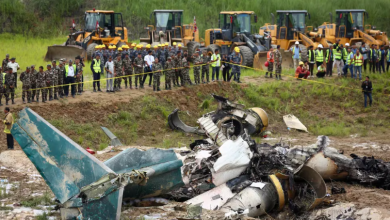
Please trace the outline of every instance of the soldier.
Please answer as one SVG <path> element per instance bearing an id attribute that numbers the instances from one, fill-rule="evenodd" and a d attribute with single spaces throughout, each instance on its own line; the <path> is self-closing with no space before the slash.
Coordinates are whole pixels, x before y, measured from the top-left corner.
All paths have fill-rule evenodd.
<path id="1" fill-rule="evenodd" d="M 182 52 L 178 51 L 174 60 L 175 75 L 174 76 L 174 84 L 175 88 L 176 86 L 180 87 L 179 78 L 180 78 L 181 85 L 183 85 L 183 78 L 181 73 L 182 69 L 182 64 L 181 53 Z"/>
<path id="2" fill-rule="evenodd" d="M 40 91 L 42 94 L 42 102 L 46 102 L 45 98 L 46 90 L 44 89 L 42 89 L 46 87 L 46 76 L 44 71 L 43 70 L 43 66 L 40 66 L 39 69 L 39 71 L 37 75 L 37 88 L 36 97 L 36 101 L 39 102 L 39 97 Z"/>
<path id="3" fill-rule="evenodd" d="M 275 71 L 276 79 L 282 80 L 281 76 L 282 66 L 282 55 L 280 51 L 280 45 L 277 45 L 277 48 L 275 52 L 275 60 L 276 64 L 275 67 Z"/>
<path id="4" fill-rule="evenodd" d="M 5 80 L 4 87 L 6 94 L 6 105 L 8 105 L 8 101 L 10 100 L 10 94 L 11 96 L 12 104 L 15 104 L 14 99 L 15 87 L 15 83 L 16 79 L 14 73 L 13 75 L 13 70 L 12 68 L 8 68 L 8 72 L 5 76 Z"/>
<path id="5" fill-rule="evenodd" d="M 160 63 L 158 58 L 156 56 L 154 63 L 152 65 L 153 77 L 153 91 L 161 91 L 160 88 L 160 77 L 162 73 L 163 68 L 161 63 Z"/>
<path id="6" fill-rule="evenodd" d="M 31 76 L 30 67 L 27 67 L 25 72 L 22 72 L 20 75 L 20 80 L 22 83 L 22 96 L 23 104 L 26 104 L 26 100 L 25 98 L 27 93 L 27 99 L 28 103 L 31 103 L 31 99 L 30 101 L 31 95 Z"/>
<path id="7" fill-rule="evenodd" d="M 102 44 L 99 49 L 100 49 L 100 57 L 101 63 L 100 61 L 101 69 L 101 73 L 103 76 L 104 72 L 104 68 L 105 62 L 107 59 L 104 58 L 104 51 L 106 47 L 104 44 Z M 82 77 L 83 79 L 83 74 Z"/>
<path id="8" fill-rule="evenodd" d="M 53 60 L 52 63 L 53 79 L 52 77 L 53 82 L 52 83 L 54 91 L 54 99 L 58 100 L 58 96 L 57 96 L 59 88 L 58 83 L 59 76 L 60 72 L 61 72 L 59 67 L 57 65 L 55 60 Z"/>
<path id="9" fill-rule="evenodd" d="M 177 47 L 176 52 L 180 51 L 183 59 L 184 55 L 182 48 L 182 44 L 179 43 L 178 45 L 178 49 Z"/>
<path id="10" fill-rule="evenodd" d="M 238 66 L 242 64 L 242 61 L 240 53 L 240 49 L 237 47 L 234 48 L 234 53 L 232 54 L 231 63 L 233 63 L 232 71 L 228 81 L 230 81 L 233 75 L 234 77 L 234 81 L 238 82 L 236 83 L 241 83 L 240 81 L 240 77 L 241 71 L 240 73 L 241 68 L 242 67 Z M 234 65 L 235 64 L 237 65 Z"/>
<path id="11" fill-rule="evenodd" d="M 9 58 L 9 54 L 6 54 L 6 58 L 2 61 L 2 63 L 1 67 L 4 72 L 8 71 L 7 70 L 7 66 L 10 61 Z"/>
<path id="12" fill-rule="evenodd" d="M 64 59 L 60 59 L 58 75 L 58 96 L 61 98 L 63 98 L 64 93 L 63 92 L 63 86 L 64 82 L 65 70 Z"/>
<path id="13" fill-rule="evenodd" d="M 173 45 L 172 50 L 176 55 L 177 52 L 178 51 L 176 46 L 177 44 L 178 43 L 174 42 L 173 42 L 172 46 Z"/>
<path id="14" fill-rule="evenodd" d="M 209 64 L 211 59 L 209 55 L 208 55 L 206 50 L 203 50 L 203 53 L 201 57 L 202 63 L 203 64 L 202 69 L 202 82 L 205 83 L 206 83 L 205 80 L 205 75 L 207 79 L 207 83 L 209 83 Z"/>
<path id="15" fill-rule="evenodd" d="M 82 93 L 82 83 L 83 67 L 80 61 L 80 57 L 79 56 L 75 58 L 76 70 L 77 73 L 76 78 L 76 84 L 77 82 L 76 89 L 76 93 L 77 95 L 81 95 Z M 99 53 L 100 58 L 102 57 L 101 53 Z"/>
<path id="16" fill-rule="evenodd" d="M 114 63 L 114 74 L 115 78 L 114 83 L 114 91 L 119 91 L 122 78 L 123 69 L 123 65 L 120 54 L 119 56 L 118 54 Z"/>
<path id="17" fill-rule="evenodd" d="M 126 56 L 125 57 L 122 62 L 123 64 L 124 73 L 125 77 L 124 76 L 125 87 L 127 90 L 127 80 L 129 80 L 129 88 L 132 89 L 132 76 L 133 72 L 132 61 L 130 58 L 128 53 L 124 55 Z"/>
<path id="18" fill-rule="evenodd" d="M 139 52 L 137 56 L 134 60 L 133 64 L 135 76 L 135 88 L 138 89 L 138 82 L 139 80 L 140 87 L 141 89 L 142 85 L 142 81 L 143 65 L 144 63 L 141 52 L 140 54 Z"/>
<path id="19" fill-rule="evenodd" d="M 37 77 L 38 71 L 35 70 L 35 65 L 31 65 L 30 67 L 31 77 L 30 75 L 31 83 L 31 87 L 30 85 L 31 91 L 31 102 L 35 102 L 35 98 L 37 90 L 36 87 L 37 89 Z"/>
<path id="20" fill-rule="evenodd" d="M 136 57 L 135 51 L 137 50 L 134 49 L 136 45 L 135 43 L 132 43 L 130 47 L 129 53 L 130 57 L 131 60 L 134 61 Z"/>
<path id="21" fill-rule="evenodd" d="M 4 86 L 5 76 L 7 74 L 6 71 L 2 71 L 2 67 L 0 67 L 0 106 L 4 106 L 3 105 L 1 102 L 3 95 L 5 96 Z"/>
<path id="22" fill-rule="evenodd" d="M 194 75 L 195 84 L 200 84 L 200 72 L 202 61 L 199 55 L 199 52 L 198 51 L 194 53 L 193 64 L 195 65 L 193 69 Z"/>
<path id="23" fill-rule="evenodd" d="M 182 61 L 182 66 L 180 67 L 184 68 L 181 70 L 182 82 L 182 86 L 183 86 L 187 85 L 185 84 L 192 85 L 192 83 L 190 79 L 189 73 L 190 65 L 187 59 L 188 59 L 188 54 L 184 54 Z"/>
<path id="24" fill-rule="evenodd" d="M 50 64 L 47 64 L 47 70 L 45 72 L 45 78 L 46 84 L 45 86 L 47 87 L 46 90 L 44 97 L 45 101 L 47 101 L 47 97 L 49 94 L 49 101 L 52 101 L 53 99 L 53 78 L 54 74 L 52 68 Z"/>
<path id="25" fill-rule="evenodd" d="M 172 72 L 174 75 L 174 70 L 171 69 L 175 66 L 174 65 L 172 61 L 173 58 L 172 57 L 168 57 L 168 59 L 166 63 L 165 62 L 164 70 L 166 86 L 166 90 L 171 90 L 172 88 Z"/>

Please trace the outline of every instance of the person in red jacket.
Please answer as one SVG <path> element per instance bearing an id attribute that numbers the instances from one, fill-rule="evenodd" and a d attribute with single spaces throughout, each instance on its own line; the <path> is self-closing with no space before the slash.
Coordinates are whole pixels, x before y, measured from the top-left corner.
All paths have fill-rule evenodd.
<path id="1" fill-rule="evenodd" d="M 310 74 L 310 71 L 303 68 L 304 63 L 301 61 L 300 60 L 299 65 L 296 70 L 295 73 L 295 78 L 300 79 L 302 78 L 307 79 L 307 78 Z"/>

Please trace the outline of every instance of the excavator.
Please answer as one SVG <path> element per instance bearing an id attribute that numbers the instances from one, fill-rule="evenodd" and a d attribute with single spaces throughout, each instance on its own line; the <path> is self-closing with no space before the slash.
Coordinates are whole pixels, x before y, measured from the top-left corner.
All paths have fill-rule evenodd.
<path id="1" fill-rule="evenodd" d="M 154 19 L 153 20 L 154 25 L 149 25 L 144 29 L 147 30 L 147 37 L 140 38 L 140 43 L 145 45 L 147 44 L 151 44 L 151 46 L 167 43 L 171 46 L 174 42 L 182 44 L 184 48 L 186 47 L 188 51 L 189 57 L 192 57 L 192 54 L 201 46 L 199 42 L 199 32 L 196 27 L 196 24 L 193 23 L 189 24 L 183 24 L 183 10 L 154 10 L 150 15 L 150 20 Z"/>
<path id="2" fill-rule="evenodd" d="M 306 26 L 306 17 L 310 18 L 310 14 L 305 10 L 277 10 L 277 22 L 275 25 L 275 17 L 273 13 L 271 13 L 272 19 L 272 23 L 267 23 L 259 29 L 259 35 L 270 35 L 272 39 L 272 47 L 276 47 L 276 45 L 280 45 L 282 53 L 284 51 L 282 64 L 284 68 L 292 68 L 292 56 L 290 49 L 295 43 L 297 40 L 300 44 L 301 54 L 301 60 L 307 60 L 307 47 L 312 46 L 316 49 L 321 43 L 324 49 L 330 46 L 320 33 L 315 31 L 312 26 Z M 254 66 L 256 68 L 262 69 L 267 57 L 267 52 L 262 52 L 255 55 Z"/>
<path id="3" fill-rule="evenodd" d="M 336 23 L 332 23 L 332 13 L 330 13 L 330 23 L 326 22 L 318 27 L 318 31 L 324 36 L 327 41 L 331 43 L 335 43 L 339 39 L 342 44 L 348 43 L 351 45 L 361 44 L 363 41 L 369 46 L 373 44 L 381 46 L 382 45 L 389 47 L 389 41 L 386 32 L 381 31 L 376 29 L 376 27 L 368 24 L 365 24 L 365 20 L 369 17 L 368 13 L 363 9 L 343 9 L 341 10 L 336 10 Z"/>
<path id="4" fill-rule="evenodd" d="M 209 53 L 213 53 L 217 48 L 223 56 L 225 54 L 230 55 L 233 51 L 235 47 L 239 47 L 242 59 L 242 65 L 252 67 L 253 63 L 254 55 L 262 51 L 267 51 L 271 43 L 270 37 L 266 36 L 261 36 L 258 34 L 252 34 L 253 28 L 251 24 L 252 16 L 255 23 L 257 22 L 257 15 L 252 11 L 222 11 L 219 15 L 219 28 L 207 29 L 205 32 L 205 45 Z"/>
<path id="5" fill-rule="evenodd" d="M 72 32 L 68 37 L 67 41 L 61 45 L 57 45 L 49 46 L 45 57 L 45 61 L 57 60 L 62 58 L 73 59 L 77 56 L 84 57 L 91 59 L 96 46 L 101 44 L 108 45 L 115 45 L 119 47 L 127 44 L 128 40 L 127 28 L 123 26 L 122 13 L 115 13 L 114 11 L 98 10 L 93 9 L 85 12 L 84 20 L 85 22 L 84 30 L 77 31 L 73 28 L 71 28 Z"/>

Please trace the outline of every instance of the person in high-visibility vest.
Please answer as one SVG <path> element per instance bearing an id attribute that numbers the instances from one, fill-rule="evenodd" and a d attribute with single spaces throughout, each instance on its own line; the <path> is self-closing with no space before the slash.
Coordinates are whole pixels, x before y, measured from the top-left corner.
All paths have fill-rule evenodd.
<path id="1" fill-rule="evenodd" d="M 100 54 L 97 54 L 95 58 L 92 62 L 91 65 L 91 70 L 93 74 L 93 86 L 94 90 L 92 91 L 96 92 L 96 91 L 102 92 L 102 90 L 100 88 L 100 83 L 101 69 L 100 65 L 101 66 Z M 99 90 L 96 90 L 96 84 L 98 89 Z"/>
<path id="2" fill-rule="evenodd" d="M 377 60 L 378 60 L 377 57 L 377 51 L 375 47 L 377 45 L 373 44 L 372 43 L 371 48 L 369 51 L 369 69 L 371 73 L 375 73 L 376 72 Z"/>
<path id="3" fill-rule="evenodd" d="M 349 69 L 351 74 L 351 78 L 353 78 L 354 74 L 353 69 L 354 64 L 353 62 L 354 56 L 353 51 L 352 53 L 350 46 L 348 49 L 348 54 L 346 62 L 346 64 L 343 69 L 344 73 L 344 77 L 347 77 L 348 69 Z"/>
<path id="4" fill-rule="evenodd" d="M 327 51 L 325 60 L 326 62 L 326 75 L 328 76 L 332 76 L 333 67 L 334 59 L 334 50 L 333 45 L 330 45 L 330 47 Z"/>
<path id="5" fill-rule="evenodd" d="M 12 135 L 11 132 L 12 124 L 13 126 L 14 122 L 13 116 L 8 107 L 7 107 L 4 109 L 5 117 L 3 121 L 4 125 L 5 125 L 4 132 L 6 135 L 7 140 L 7 144 L 8 150 L 13 150 L 14 148 L 14 140 Z"/>
<path id="6" fill-rule="evenodd" d="M 316 62 L 317 68 L 321 66 L 322 64 L 323 62 L 324 64 L 324 54 L 322 48 L 323 50 L 323 45 L 321 44 L 319 44 L 315 52 L 316 56 Z"/>
<path id="7" fill-rule="evenodd" d="M 357 75 L 359 72 L 359 79 L 361 82 L 362 78 L 362 66 L 364 61 L 363 56 L 360 52 L 361 51 L 357 50 L 355 55 L 354 58 L 355 74 L 355 80 L 357 80 Z"/>
<path id="8" fill-rule="evenodd" d="M 345 66 L 347 62 L 347 58 L 349 54 L 348 49 L 350 46 L 350 45 L 351 44 L 347 43 L 346 42 L 345 47 L 341 47 L 342 49 L 342 56 L 344 64 Z"/>
<path id="9" fill-rule="evenodd" d="M 314 50 L 313 49 L 314 47 L 313 46 L 309 46 L 308 54 L 309 70 L 311 74 L 311 77 L 313 77 L 314 73 L 314 67 L 316 60 L 316 54 Z"/>
<path id="10" fill-rule="evenodd" d="M 216 48 L 215 50 L 211 57 L 212 74 L 212 81 L 214 81 L 214 79 L 219 80 L 219 74 L 221 59 L 218 48 L 217 50 Z"/>
<path id="11" fill-rule="evenodd" d="M 338 46 L 336 46 L 338 47 L 334 49 L 335 64 L 335 68 L 337 68 L 338 76 L 341 76 L 343 67 L 342 58 L 342 45 Z"/>
<path id="12" fill-rule="evenodd" d="M 270 73 L 270 78 L 274 77 L 272 76 L 273 72 L 274 64 L 274 57 L 273 48 L 271 47 L 269 51 L 267 53 L 268 69 L 266 70 L 268 70 L 265 75 L 266 78 L 268 78 L 268 73 Z"/>

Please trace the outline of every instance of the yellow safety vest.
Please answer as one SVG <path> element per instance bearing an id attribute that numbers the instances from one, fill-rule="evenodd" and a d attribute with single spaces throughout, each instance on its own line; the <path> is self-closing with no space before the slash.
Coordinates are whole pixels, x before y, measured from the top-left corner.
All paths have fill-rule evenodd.
<path id="1" fill-rule="evenodd" d="M 334 50 L 334 56 L 336 60 L 341 60 L 342 56 L 342 52 L 337 50 Z"/>
<path id="2" fill-rule="evenodd" d="M 219 60 L 215 62 L 214 62 L 211 64 L 213 68 L 214 67 L 219 67 L 220 66 L 220 62 L 221 58 L 220 59 L 220 54 L 216 55 L 215 52 L 212 56 L 212 61 L 217 60 L 219 57 Z"/>
<path id="3" fill-rule="evenodd" d="M 350 54 L 347 55 L 347 65 L 351 65 L 352 64 L 353 66 L 354 62 L 352 58 L 351 60 L 351 53 L 353 55 L 353 52 L 350 52 Z"/>
<path id="4" fill-rule="evenodd" d="M 357 55 L 355 61 L 355 66 L 362 66 L 362 62 L 363 64 L 362 60 L 362 56 L 360 53 L 358 57 Z"/>
<path id="5" fill-rule="evenodd" d="M 324 61 L 323 52 L 322 50 L 318 50 L 317 48 L 316 55 L 316 62 L 323 62 Z"/>
<path id="6" fill-rule="evenodd" d="M 348 54 L 347 49 L 345 48 L 343 48 L 343 57 L 346 58 L 347 58 Z"/>
<path id="7" fill-rule="evenodd" d="M 8 125 L 5 124 L 6 122 L 6 120 L 5 119 L 7 118 L 8 114 L 12 114 L 10 113 L 8 113 L 5 118 L 3 122 L 4 122 L 5 128 L 4 131 L 4 133 L 8 134 L 12 134 L 11 133 L 10 129 L 8 129 Z M 12 119 L 11 126 L 10 126 L 12 129 L 12 125 L 14 124 L 14 119 Z"/>
<path id="8" fill-rule="evenodd" d="M 390 48 L 387 53 L 387 62 L 390 62 Z"/>
<path id="9" fill-rule="evenodd" d="M 315 53 L 314 53 L 310 50 L 309 49 L 309 54 L 308 61 L 311 62 L 312 60 L 312 56 L 314 56 L 313 62 L 314 61 L 316 61 Z M 292 50 L 295 51 L 295 49 Z"/>
<path id="10" fill-rule="evenodd" d="M 95 73 L 100 73 L 101 71 L 100 62 L 101 64 L 100 59 L 98 60 L 94 59 L 94 62 L 93 69 Z"/>
<path id="11" fill-rule="evenodd" d="M 69 65 L 66 65 L 65 68 L 66 73 L 65 75 L 67 78 L 69 70 Z M 76 65 L 75 64 L 71 65 L 73 66 L 74 73 L 74 77 L 76 77 Z"/>
<path id="12" fill-rule="evenodd" d="M 3 80 L 2 83 L 5 84 L 5 79 L 6 73 L 3 72 L 2 75 Z"/>

